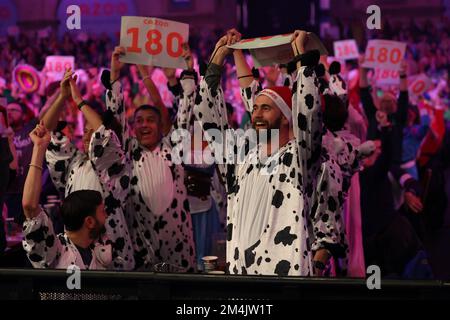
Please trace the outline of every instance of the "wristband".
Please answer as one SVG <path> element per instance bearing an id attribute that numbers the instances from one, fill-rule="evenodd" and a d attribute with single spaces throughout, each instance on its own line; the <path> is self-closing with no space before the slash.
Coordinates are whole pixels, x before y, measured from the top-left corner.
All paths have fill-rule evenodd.
<path id="1" fill-rule="evenodd" d="M 78 108 L 80 111 L 82 107 L 87 104 L 87 102 L 83 100 L 83 101 L 79 103 L 77 107 L 78 107 Z"/>
<path id="2" fill-rule="evenodd" d="M 43 167 L 40 166 L 35 164 L 29 164 L 29 167 L 34 167 L 42 171 L 43 171 Z"/>

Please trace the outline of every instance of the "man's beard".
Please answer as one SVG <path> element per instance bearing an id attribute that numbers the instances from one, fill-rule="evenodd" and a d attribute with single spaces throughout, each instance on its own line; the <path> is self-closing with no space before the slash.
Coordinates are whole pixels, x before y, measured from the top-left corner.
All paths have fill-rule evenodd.
<path id="1" fill-rule="evenodd" d="M 89 235 L 90 239 L 95 240 L 101 238 L 99 237 L 106 233 L 106 229 L 104 225 L 101 225 L 99 221 L 96 218 L 96 224 L 94 228 L 90 230 L 89 231 Z"/>
<path id="2" fill-rule="evenodd" d="M 272 123 L 270 123 L 266 121 L 267 125 L 267 128 L 265 129 L 256 129 L 257 133 L 258 144 L 259 143 L 270 143 L 272 138 L 272 130 L 276 130 L 279 132 L 281 126 L 281 122 L 282 118 L 280 117 L 279 117 Z M 265 130 L 267 132 L 265 136 L 263 137 L 267 139 L 266 141 L 261 141 L 261 135 L 262 137 L 261 130 Z M 278 137 L 279 137 L 278 133 L 273 136 Z"/>

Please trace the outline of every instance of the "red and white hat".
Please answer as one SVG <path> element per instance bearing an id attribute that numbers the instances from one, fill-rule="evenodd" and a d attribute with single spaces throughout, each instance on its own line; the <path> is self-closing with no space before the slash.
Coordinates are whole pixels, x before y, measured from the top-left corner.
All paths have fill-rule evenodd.
<path id="1" fill-rule="evenodd" d="M 267 88 L 259 92 L 256 97 L 264 95 L 270 98 L 280 110 L 290 123 L 292 122 L 292 94 L 289 88 L 290 87 L 282 86 L 273 87 Z"/>

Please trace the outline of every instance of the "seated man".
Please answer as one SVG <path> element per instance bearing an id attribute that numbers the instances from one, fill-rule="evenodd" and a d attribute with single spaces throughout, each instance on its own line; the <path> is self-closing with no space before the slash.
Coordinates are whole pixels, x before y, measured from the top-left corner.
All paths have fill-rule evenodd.
<path id="1" fill-rule="evenodd" d="M 61 90 L 59 95 L 43 118 L 46 128 L 53 131 L 52 138 L 46 153 L 46 160 L 54 185 L 68 197 L 71 193 L 82 190 L 97 190 L 105 201 L 105 210 L 107 214 L 106 229 L 108 236 L 108 240 L 112 245 L 113 262 L 115 270 L 130 270 L 134 268 L 134 257 L 129 232 L 122 207 L 125 202 L 126 192 L 121 187 L 121 180 L 127 177 L 118 169 L 115 155 L 111 155 L 107 146 L 92 147 L 93 136 L 108 136 L 111 140 L 118 141 L 120 134 L 117 123 L 113 118 L 109 119 L 106 113 L 101 116 L 83 100 L 72 71 L 68 69 L 60 85 Z M 78 106 L 86 121 L 83 138 L 83 151 L 78 150 L 74 144 L 65 136 L 56 130 L 58 119 L 64 107 L 70 96 Z M 99 174 L 107 175 L 107 179 L 101 178 Z"/>
<path id="2" fill-rule="evenodd" d="M 24 235 L 23 246 L 34 268 L 66 268 L 74 264 L 81 269 L 107 269 L 112 267 L 112 252 L 111 245 L 104 245 L 100 236 L 105 230 L 106 215 L 100 192 L 92 190 L 82 190 L 73 192 L 64 200 L 61 211 L 66 231 L 62 234 L 55 235 L 51 220 L 39 205 L 42 181 L 42 167 L 47 147 L 50 141 L 50 134 L 41 121 L 30 134 L 33 146 L 30 168 L 25 182 L 22 203 L 26 219 L 24 223 Z"/>

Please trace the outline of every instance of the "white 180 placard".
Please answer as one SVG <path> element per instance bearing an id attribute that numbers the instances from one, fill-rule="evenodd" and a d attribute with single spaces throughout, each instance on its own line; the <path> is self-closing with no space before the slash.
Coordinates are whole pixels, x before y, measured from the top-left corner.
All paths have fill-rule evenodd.
<path id="1" fill-rule="evenodd" d="M 173 21 L 156 18 L 139 17 L 123 16 L 121 23 L 120 46 L 125 48 L 126 54 L 119 60 L 126 63 L 137 64 L 150 65 L 162 67 L 179 68 L 186 69 L 186 64 L 182 56 L 182 44 L 188 41 L 189 35 L 189 25 Z"/>
<path id="2" fill-rule="evenodd" d="M 419 96 L 431 89 L 432 85 L 432 81 L 431 80 L 427 75 L 423 74 L 419 74 L 419 75 L 411 77 L 410 78 L 408 89 L 409 93 L 414 96 Z"/>
<path id="3" fill-rule="evenodd" d="M 357 45 L 355 40 L 354 39 L 351 39 L 347 40 L 336 41 L 333 43 L 334 51 L 334 55 L 336 59 L 345 60 L 358 59 L 359 57 L 359 53 Z"/>
<path id="4" fill-rule="evenodd" d="M 389 70 L 385 69 L 375 68 L 374 71 L 373 78 L 375 81 L 376 85 L 380 86 L 387 85 L 399 85 L 400 81 L 399 74 L 399 72 L 395 70 Z"/>
<path id="5" fill-rule="evenodd" d="M 369 40 L 365 53 L 365 57 L 364 62 L 362 66 L 366 68 L 379 68 L 389 70 L 394 70 L 398 71 L 400 68 L 400 64 L 404 57 L 406 48 L 406 43 L 399 42 L 395 41 L 385 40 Z"/>
<path id="6" fill-rule="evenodd" d="M 75 58 L 72 56 L 47 56 L 44 69 L 45 74 L 48 80 L 53 81 L 58 81 L 62 79 L 66 69 L 71 68 L 73 71 L 75 68 Z"/>

